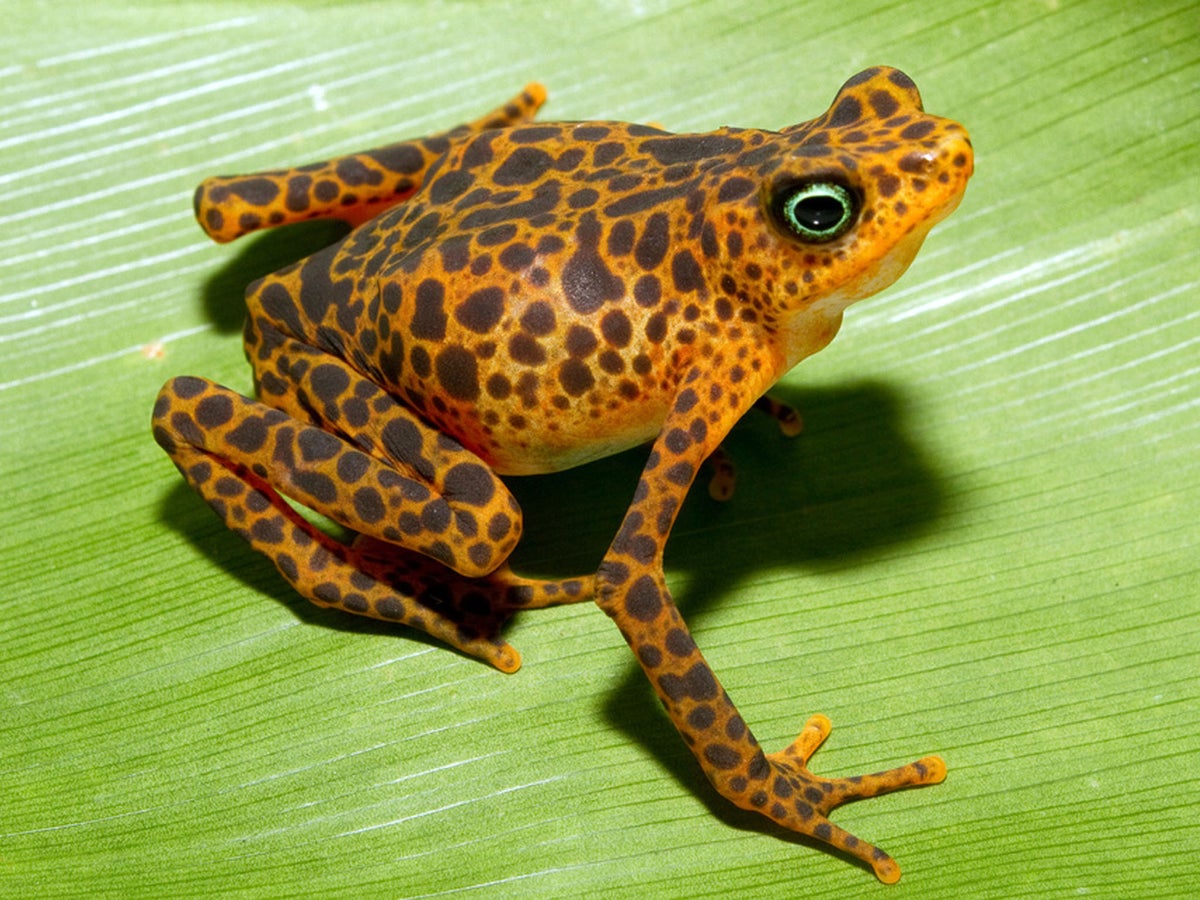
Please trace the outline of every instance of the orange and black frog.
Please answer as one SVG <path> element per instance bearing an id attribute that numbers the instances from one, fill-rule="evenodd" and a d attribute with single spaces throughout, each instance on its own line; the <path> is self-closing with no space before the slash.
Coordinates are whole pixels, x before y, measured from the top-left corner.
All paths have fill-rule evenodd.
<path id="1" fill-rule="evenodd" d="M 206 180 L 195 195 L 198 221 L 216 241 L 313 217 L 340 218 L 357 227 L 334 245 L 250 285 L 244 346 L 254 374 L 256 401 L 199 377 L 175 377 L 162 388 L 153 414 L 154 435 L 183 474 L 230 528 L 271 559 L 296 590 L 317 604 L 418 628 L 509 673 L 520 667 L 519 654 L 499 634 L 512 611 L 591 598 L 614 620 L 682 737 L 717 790 L 734 803 L 860 858 L 886 883 L 900 877 L 892 857 L 830 823 L 828 812 L 847 801 L 943 780 L 946 767 L 937 756 L 864 777 L 828 779 L 810 773 L 808 760 L 830 731 L 828 719 L 814 715 L 788 749 L 765 754 L 698 649 L 666 586 L 662 557 L 676 514 L 705 460 L 717 456 L 716 496 L 733 486 L 719 444 L 742 415 L 757 404 L 775 415 L 786 432 L 799 429 L 794 413 L 764 396 L 779 377 L 834 338 L 846 306 L 889 285 L 906 269 L 931 227 L 957 207 L 973 168 L 971 144 L 961 124 L 925 114 L 914 82 L 896 69 L 874 68 L 850 78 L 823 116 L 776 131 L 732 127 L 689 135 L 618 121 L 534 123 L 546 93 L 536 84 L 478 121 L 435 135 L 297 168 Z M 522 578 L 505 565 L 522 532 L 522 511 L 500 477 L 562 470 L 645 443 L 651 448 L 621 526 L 595 572 L 559 582 Z M 354 536 L 333 538 L 296 512 L 285 496 L 344 525 Z"/>

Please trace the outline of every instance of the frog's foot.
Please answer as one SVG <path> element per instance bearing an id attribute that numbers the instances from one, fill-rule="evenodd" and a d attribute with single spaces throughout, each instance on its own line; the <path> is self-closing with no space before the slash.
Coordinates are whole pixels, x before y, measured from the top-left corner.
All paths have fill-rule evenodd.
<path id="1" fill-rule="evenodd" d="M 723 447 L 719 447 L 706 459 L 706 464 L 713 470 L 708 485 L 708 493 L 711 498 L 719 502 L 724 502 L 732 498 L 736 487 L 736 468 L 728 452 Z"/>
<path id="2" fill-rule="evenodd" d="M 929 756 L 900 767 L 868 775 L 829 779 L 817 777 L 808 768 L 808 761 L 830 733 L 831 723 L 824 715 L 814 715 L 807 722 L 797 739 L 783 751 L 764 756 L 772 771 L 771 782 L 766 788 L 751 786 L 742 794 L 730 798 L 740 806 L 759 811 L 784 827 L 824 842 L 869 865 L 881 882 L 895 883 L 901 876 L 899 865 L 885 851 L 858 838 L 830 822 L 827 817 L 832 810 L 846 803 L 909 788 L 938 784 L 946 778 L 946 767 L 941 757 Z"/>
<path id="3" fill-rule="evenodd" d="M 718 447 L 706 460 L 707 465 L 713 470 L 708 485 L 708 493 L 712 499 L 721 502 L 731 499 L 734 494 L 736 486 L 736 469 L 731 457 L 723 447 Z M 792 407 L 765 394 L 755 402 L 754 407 L 776 420 L 782 434 L 788 437 L 797 436 L 802 431 L 803 423 L 800 414 Z"/>
<path id="4" fill-rule="evenodd" d="M 803 428 L 803 421 L 801 415 L 795 408 L 768 395 L 763 395 L 754 403 L 754 408 L 765 413 L 776 420 L 783 435 L 790 437 L 798 436 Z"/>

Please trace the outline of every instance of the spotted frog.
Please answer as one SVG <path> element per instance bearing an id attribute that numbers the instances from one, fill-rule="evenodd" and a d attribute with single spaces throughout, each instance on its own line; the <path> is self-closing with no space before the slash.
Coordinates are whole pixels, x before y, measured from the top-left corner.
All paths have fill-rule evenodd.
<path id="1" fill-rule="evenodd" d="M 298 168 L 205 180 L 194 197 L 198 222 L 217 242 L 302 219 L 339 218 L 356 227 L 337 243 L 248 286 L 245 342 L 258 400 L 196 377 L 176 377 L 163 386 L 153 413 L 153 433 L 187 480 L 231 528 L 272 561 L 298 592 L 319 605 L 414 627 L 510 673 L 521 658 L 499 633 L 513 611 L 591 599 L 614 620 L 684 741 L 718 792 L 738 805 L 862 860 L 886 883 L 901 875 L 894 859 L 826 818 L 840 803 L 943 780 L 946 766 L 935 756 L 866 777 L 826 779 L 810 773 L 807 761 L 831 730 L 827 718 L 814 715 L 787 749 L 765 754 L 701 654 L 666 587 L 662 555 L 679 508 L 707 458 L 716 462 L 712 493 L 727 497 L 733 481 L 720 441 L 751 406 L 765 407 L 789 434 L 799 429 L 794 412 L 764 396 L 779 377 L 834 338 L 846 306 L 889 285 L 906 269 L 931 227 L 957 207 L 974 164 L 968 136 L 958 123 L 925 114 L 914 82 L 896 69 L 874 68 L 850 78 L 821 117 L 776 131 L 729 127 L 703 134 L 673 134 L 656 127 L 608 121 L 534 123 L 546 93 L 537 83 L 485 117 L 446 132 Z M 649 455 L 619 529 L 595 573 L 558 581 L 522 578 L 505 563 L 522 533 L 522 512 L 500 476 L 561 471 L 648 442 Z M 284 498 L 345 525 L 351 535 L 330 536 Z"/>

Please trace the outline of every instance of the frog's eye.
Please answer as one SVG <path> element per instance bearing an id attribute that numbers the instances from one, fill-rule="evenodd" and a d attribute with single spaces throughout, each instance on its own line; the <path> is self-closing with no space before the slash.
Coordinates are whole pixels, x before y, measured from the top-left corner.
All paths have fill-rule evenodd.
<path id="1" fill-rule="evenodd" d="M 802 240 L 819 243 L 833 240 L 846 232 L 853 222 L 858 206 L 855 196 L 847 187 L 835 182 L 817 181 L 798 184 L 782 191 L 774 204 L 777 216 L 782 225 Z"/>

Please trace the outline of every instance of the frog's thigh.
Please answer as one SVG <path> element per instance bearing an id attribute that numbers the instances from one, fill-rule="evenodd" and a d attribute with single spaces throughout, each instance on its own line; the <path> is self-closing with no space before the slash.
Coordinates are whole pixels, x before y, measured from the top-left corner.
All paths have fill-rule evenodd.
<path id="1" fill-rule="evenodd" d="M 339 359 L 293 338 L 275 335 L 270 354 L 251 353 L 262 398 L 270 406 L 279 408 L 345 438 L 354 446 L 407 477 L 425 484 L 448 503 L 453 515 L 452 527 L 460 533 L 471 565 L 468 570 L 418 546 L 419 550 L 465 574 L 481 574 L 491 571 L 512 552 L 521 534 L 520 506 L 504 484 L 478 456 L 430 426 L 384 390 Z M 412 548 L 405 539 L 380 534 L 355 524 L 349 527 Z"/>
<path id="2" fill-rule="evenodd" d="M 320 473 L 298 465 L 281 473 L 266 457 L 293 454 L 307 443 L 304 434 L 320 431 L 300 425 L 283 414 L 210 382 L 185 377 L 166 384 L 155 407 L 154 434 L 188 481 L 231 528 L 272 561 L 298 592 L 318 605 L 415 627 L 508 673 L 520 667 L 520 655 L 498 635 L 511 610 L 502 600 L 509 589 L 507 567 L 479 582 L 454 573 L 427 558 L 391 546 L 389 553 L 372 555 L 336 541 L 302 518 L 269 482 L 289 481 L 294 495 L 323 491 Z M 401 480 L 388 483 L 403 492 L 432 496 L 428 488 Z M 330 447 L 328 434 L 307 447 Z"/>
<path id="3" fill-rule="evenodd" d="M 468 577 L 481 577 L 499 567 L 520 535 L 519 510 L 500 481 L 481 462 L 458 461 L 446 471 L 425 472 L 422 465 L 403 470 L 357 448 L 326 430 L 299 422 L 284 413 L 202 379 L 183 377 L 168 382 L 160 393 L 154 416 L 155 434 L 174 459 L 179 445 L 190 446 L 225 463 L 233 471 L 244 470 L 296 501 L 356 531 L 419 552 Z M 409 413 L 407 421 L 398 418 L 405 409 L 396 405 L 393 431 L 419 439 L 430 430 Z M 488 516 L 499 494 L 506 514 Z M 380 431 L 390 434 L 387 424 Z"/>

